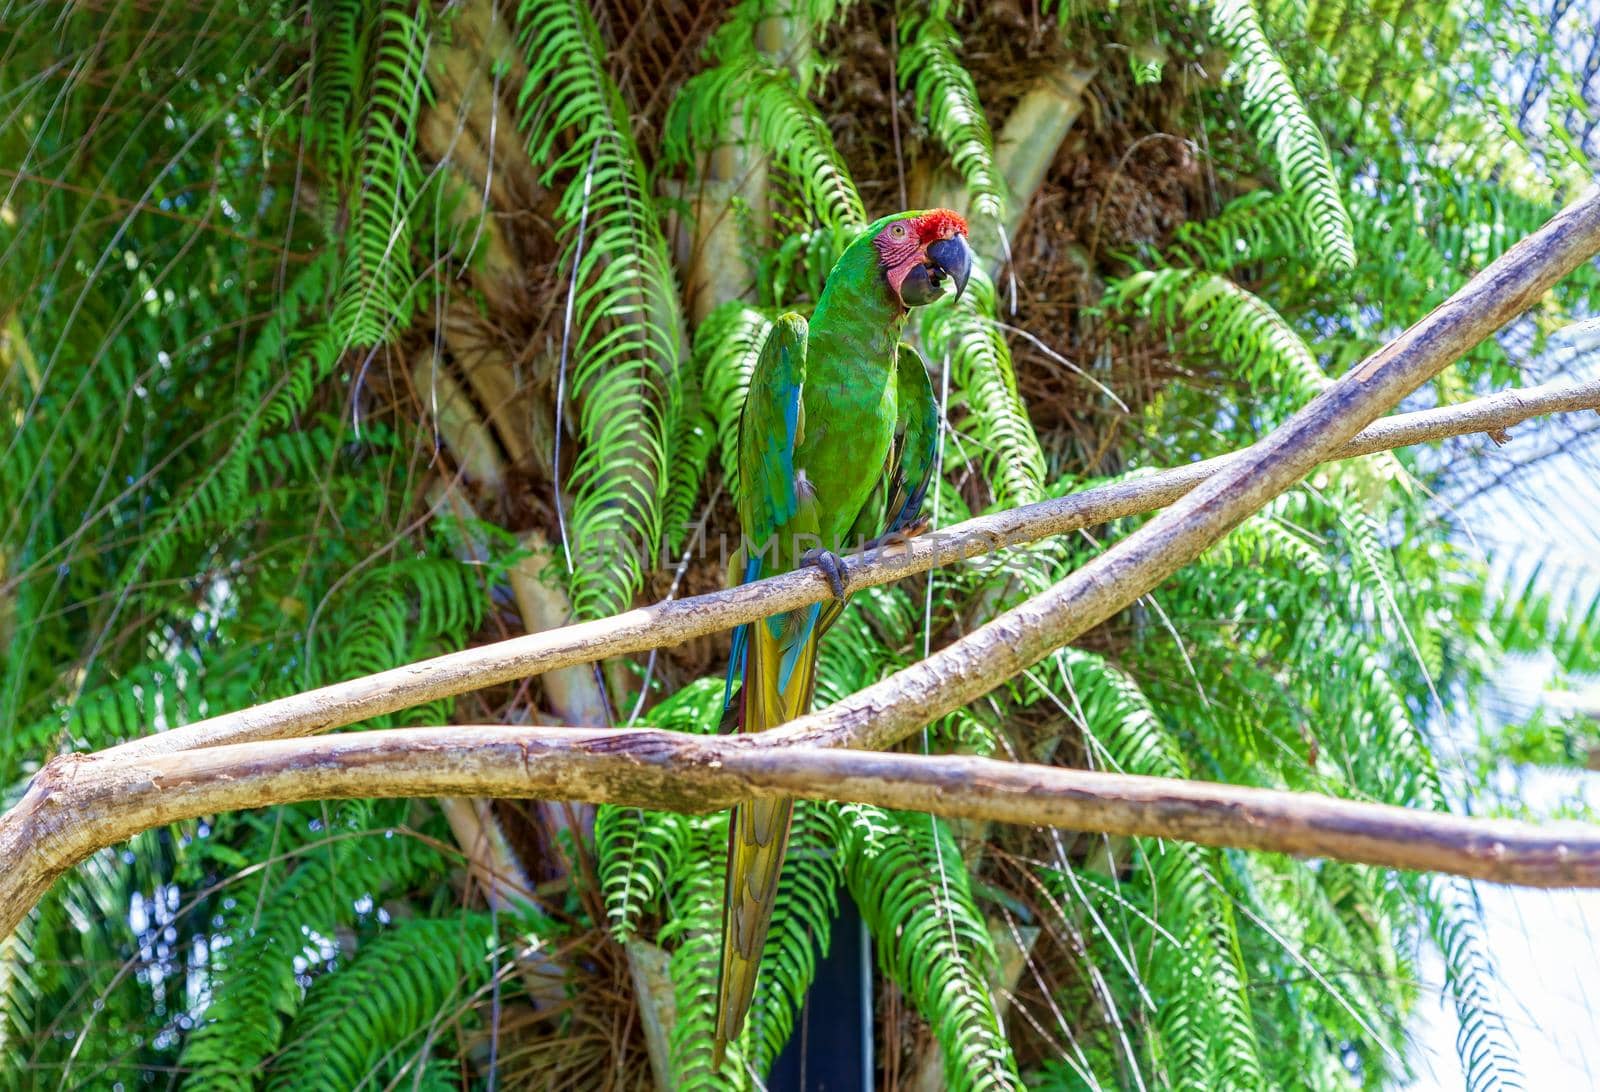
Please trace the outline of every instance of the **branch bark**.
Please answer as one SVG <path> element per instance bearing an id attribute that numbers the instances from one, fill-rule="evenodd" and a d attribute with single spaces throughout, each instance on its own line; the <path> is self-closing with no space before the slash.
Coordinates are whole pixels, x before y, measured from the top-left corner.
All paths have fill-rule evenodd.
<path id="1" fill-rule="evenodd" d="M 783 745 L 772 732 L 751 736 L 698 736 L 652 729 L 620 730 L 494 726 L 458 726 L 354 733 L 311 740 L 277 740 L 126 759 L 109 752 L 57 756 L 36 776 L 22 800 L 0 820 L 0 936 L 6 935 L 60 874 L 96 850 L 119 843 L 144 829 L 227 810 L 313 800 L 368 797 L 473 795 L 555 798 L 687 811 L 722 808 L 749 797 L 791 796 L 853 801 L 956 817 L 1124 835 L 1180 839 L 1211 845 L 1355 861 L 1392 868 L 1446 872 L 1483 880 L 1535 886 L 1600 886 L 1600 827 L 1576 823 L 1540 824 L 1470 818 L 1311 794 L 1023 764 L 966 756 L 930 756 Z"/>
<path id="2" fill-rule="evenodd" d="M 671 645 L 831 597 L 825 577 L 809 568 L 723 591 L 659 603 L 609 618 L 526 635 L 430 659 L 131 740 L 111 751 L 129 759 L 236 742 L 312 735 L 425 702 L 577 664 Z M 1258 447 L 980 517 L 914 539 L 904 546 L 849 558 L 847 589 L 853 592 L 1013 546 L 1148 512 L 1171 504 L 1234 463 L 1256 451 Z M 1516 425 L 1534 417 L 1560 412 L 1600 409 L 1600 380 L 1512 390 L 1453 406 L 1396 415 L 1360 433 L 1329 459 L 1349 459 L 1397 447 Z"/>

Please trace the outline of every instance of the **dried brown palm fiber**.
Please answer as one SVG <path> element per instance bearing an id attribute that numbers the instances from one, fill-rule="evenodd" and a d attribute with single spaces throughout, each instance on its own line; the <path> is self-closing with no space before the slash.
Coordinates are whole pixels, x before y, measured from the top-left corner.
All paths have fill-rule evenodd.
<path id="1" fill-rule="evenodd" d="M 605 61 L 608 72 L 629 105 L 635 139 L 648 166 L 657 161 L 663 121 L 674 95 L 683 82 L 703 68 L 702 51 L 711 33 L 722 23 L 731 5 L 724 2 L 700 2 L 696 0 L 603 0 L 594 11 L 609 47 Z"/>
<path id="2" fill-rule="evenodd" d="M 550 955 L 569 971 L 562 984 L 569 1002 L 535 1009 L 523 1004 L 507 1005 L 501 1012 L 494 1049 L 496 1073 L 501 1086 L 543 1092 L 570 1092 L 580 1089 L 644 1092 L 655 1087 L 626 958 L 604 930 L 588 927 L 560 940 Z M 494 1024 L 487 997 L 481 1002 L 479 1030 L 466 1041 L 464 1052 L 480 1074 L 487 1072 Z"/>

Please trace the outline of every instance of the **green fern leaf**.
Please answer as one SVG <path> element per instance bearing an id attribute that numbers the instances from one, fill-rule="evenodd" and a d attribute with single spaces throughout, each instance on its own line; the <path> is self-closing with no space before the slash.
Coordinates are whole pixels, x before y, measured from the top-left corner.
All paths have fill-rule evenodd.
<path id="1" fill-rule="evenodd" d="M 871 933 L 884 971 L 903 989 L 932 1028 L 944 1054 L 946 1079 L 953 1090 L 1021 1088 L 1011 1047 L 1000 1026 L 985 974 L 995 958 L 985 921 L 973 901 L 965 863 L 944 822 L 928 815 L 883 812 L 859 806 L 850 809 L 845 878 Z"/>
<path id="2" fill-rule="evenodd" d="M 598 808 L 595 823 L 595 844 L 599 865 L 599 878 L 612 933 L 621 944 L 634 937 L 640 916 L 665 892 L 667 880 L 681 865 L 690 831 L 686 819 L 678 814 L 607 805 Z"/>
<path id="3" fill-rule="evenodd" d="M 1450 877 L 1429 877 L 1424 883 L 1430 928 L 1444 958 L 1446 986 L 1455 1007 L 1459 1023 L 1456 1047 L 1465 1067 L 1467 1088 L 1472 1092 L 1522 1089 L 1527 1087 L 1516 1057 L 1515 1042 L 1496 1005 L 1494 984 L 1497 977 L 1490 948 L 1483 934 L 1481 906 L 1472 882 Z"/>
<path id="4" fill-rule="evenodd" d="M 1186 221 L 1176 232 L 1173 251 L 1186 264 L 1215 273 L 1225 273 L 1238 266 L 1274 260 L 1287 262 L 1303 252 L 1311 242 L 1295 196 L 1262 189 L 1245 194 L 1235 199 L 1211 219 Z M 1369 254 L 1367 235 L 1357 234 L 1364 254 Z"/>
<path id="5" fill-rule="evenodd" d="M 982 453 L 984 469 L 997 503 L 1006 507 L 1030 503 L 1042 498 L 1045 475 L 1045 458 L 1017 389 L 1008 346 L 996 324 L 994 286 L 982 272 L 975 269 L 963 300 L 938 301 L 922 310 L 922 336 L 936 368 L 948 355 L 952 381 L 965 395 L 976 422 L 976 442 Z"/>
<path id="6" fill-rule="evenodd" d="M 531 161 L 543 167 L 542 182 L 563 185 L 557 212 L 566 246 L 564 265 L 572 271 L 571 390 L 579 409 L 580 450 L 571 472 L 572 602 L 578 618 L 602 617 L 624 610 L 641 583 L 643 568 L 660 546 L 662 514 L 680 409 L 680 354 L 684 339 L 672 267 L 647 180 L 627 122 L 628 115 L 604 67 L 604 51 L 587 5 L 567 0 L 524 0 L 518 9 L 518 34 L 530 71 L 519 100 Z"/>
<path id="7" fill-rule="evenodd" d="M 675 813 L 606 805 L 597 810 L 595 839 L 600 882 L 613 935 L 623 944 L 634 935 L 640 917 L 668 892 L 670 883 L 684 865 L 694 829 L 688 817 Z M 724 692 L 722 679 L 701 678 L 672 694 L 647 714 L 647 723 L 664 730 L 697 734 L 714 734 L 718 728 Z"/>
<path id="8" fill-rule="evenodd" d="M 1267 40 L 1251 0 L 1210 0 L 1211 32 L 1229 49 L 1243 73 L 1243 110 L 1265 153 L 1274 160 L 1282 186 L 1297 195 L 1316 239 L 1321 262 L 1330 270 L 1344 273 L 1354 267 L 1356 259 L 1351 221 L 1323 134 L 1309 113 L 1284 64 Z"/>
<path id="9" fill-rule="evenodd" d="M 928 120 L 930 132 L 946 150 L 950 163 L 963 176 L 974 213 L 999 221 L 1005 216 L 1006 185 L 995 163 L 993 137 L 972 77 L 958 59 L 959 41 L 944 15 L 944 4 L 933 4 L 924 16 L 908 18 L 902 25 L 898 70 L 902 87 L 914 86 L 917 113 Z"/>
<path id="10" fill-rule="evenodd" d="M 280 1048 L 287 1019 L 301 1007 L 295 962 L 316 936 L 327 937 L 356 918 L 358 899 L 379 897 L 387 890 L 406 890 L 425 876 L 442 874 L 442 861 L 435 851 L 408 837 L 351 837 L 312 851 L 284 878 L 281 865 L 274 883 L 271 873 L 258 874 L 238 889 L 228 910 L 228 943 L 213 945 L 210 972 L 210 1002 L 201 1025 L 187 1038 L 181 1060 L 190 1074 L 185 1087 L 224 1090 L 252 1088 L 264 1062 Z"/>
<path id="11" fill-rule="evenodd" d="M 738 425 L 750 378 L 773 323 L 767 316 L 737 301 L 731 301 L 716 309 L 696 331 L 694 348 L 705 386 L 707 407 L 716 429 L 725 489 L 732 495 L 739 496 L 738 461 Z"/>
<path id="12" fill-rule="evenodd" d="M 671 446 L 673 454 L 668 473 L 668 482 L 662 505 L 664 532 L 663 538 L 667 548 L 674 555 L 680 554 L 694 529 L 694 505 L 698 498 L 713 448 L 717 440 L 714 422 L 703 406 L 700 390 L 685 393 L 684 404 L 679 414 Z"/>
<path id="13" fill-rule="evenodd" d="M 670 108 L 664 128 L 663 149 L 668 164 L 685 165 L 729 137 L 737 116 L 756 143 L 799 187 L 802 206 L 825 227 L 831 237 L 833 254 L 837 254 L 867 221 L 862 200 L 849 171 L 834 144 L 827 121 L 806 96 L 809 69 L 796 76 L 777 59 L 767 57 L 756 50 L 756 27 L 769 13 L 764 0 L 742 0 L 713 37 L 709 51 L 720 63 L 686 81 Z M 810 13 L 815 18 L 832 19 L 834 6 L 830 2 Z"/>
<path id="14" fill-rule="evenodd" d="M 317 37 L 314 49 L 312 97 L 317 121 L 312 127 L 315 155 L 338 187 L 349 184 L 353 164 L 356 127 L 354 123 L 366 46 L 364 35 L 366 30 L 362 0 L 334 0 L 315 8 Z"/>
<path id="15" fill-rule="evenodd" d="M 712 1067 L 716 1001 L 721 962 L 721 920 L 724 897 L 723 875 L 726 869 L 727 814 L 711 816 L 689 818 L 689 850 L 672 883 L 672 914 L 659 935 L 662 943 L 672 948 L 669 966 L 675 994 L 675 1022 L 671 1032 L 671 1065 L 674 1087 L 686 1092 L 745 1088 L 744 1073 L 749 1027 L 739 1042 L 730 1044 L 722 1072 Z"/>
<path id="16" fill-rule="evenodd" d="M 1318 393 L 1330 382 L 1302 337 L 1268 303 L 1221 275 L 1185 269 L 1142 270 L 1107 286 L 1105 306 L 1137 312 L 1169 328 L 1180 328 L 1189 342 L 1203 345 L 1235 369 L 1235 374 L 1255 392 L 1276 392 L 1276 413 L 1282 417 Z"/>
<path id="17" fill-rule="evenodd" d="M 361 186 L 355 197 L 348 256 L 334 322 L 347 346 L 374 347 L 389 341 L 409 324 L 415 305 L 411 247 L 413 205 L 421 185 L 421 171 L 413 144 L 416 122 L 423 104 L 432 100 L 425 65 L 429 41 L 428 4 L 387 5 L 379 12 L 367 111 L 359 144 Z"/>
<path id="18" fill-rule="evenodd" d="M 493 970 L 494 929 L 489 915 L 465 913 L 445 919 L 416 918 L 396 924 L 357 949 L 348 965 L 315 981 L 287 1034 L 288 1046 L 270 1068 L 266 1089 L 314 1092 L 344 1092 L 364 1088 L 379 1089 L 378 1074 L 398 1063 L 412 1062 L 425 1070 L 431 1039 L 460 1020 L 459 1013 L 489 981 Z"/>
<path id="19" fill-rule="evenodd" d="M 1147 962 L 1141 968 L 1157 1004 L 1154 1029 L 1159 1037 L 1158 1057 L 1175 1086 L 1198 1091 L 1219 1086 L 1254 1088 L 1266 1087 L 1244 973 L 1239 961 L 1237 931 L 1229 900 L 1223 896 L 1211 867 L 1219 856 L 1192 844 L 1140 842 L 1141 854 L 1150 873 L 1158 931 L 1150 941 L 1163 949 L 1158 953 L 1146 946 Z M 1086 729 L 1096 745 L 1097 759 L 1122 772 L 1177 778 L 1189 774 L 1183 756 L 1133 680 L 1094 655 L 1068 648 L 1057 655 L 1081 709 Z M 1204 995 L 1190 988 L 1194 978 L 1209 984 Z"/>

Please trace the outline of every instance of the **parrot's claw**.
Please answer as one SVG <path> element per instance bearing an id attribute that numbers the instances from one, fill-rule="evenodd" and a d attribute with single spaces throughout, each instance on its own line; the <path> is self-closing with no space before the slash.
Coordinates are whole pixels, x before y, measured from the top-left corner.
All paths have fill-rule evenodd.
<path id="1" fill-rule="evenodd" d="M 915 537 L 919 536 L 931 528 L 931 519 L 925 516 L 915 520 L 904 527 L 884 534 L 863 543 L 862 552 L 865 553 L 891 546 L 905 546 Z"/>
<path id="2" fill-rule="evenodd" d="M 844 582 L 846 575 L 846 568 L 842 559 L 832 551 L 818 547 L 806 551 L 800 558 L 800 564 L 804 566 L 812 566 L 821 570 L 826 577 L 836 599 L 842 602 L 846 597 Z"/>

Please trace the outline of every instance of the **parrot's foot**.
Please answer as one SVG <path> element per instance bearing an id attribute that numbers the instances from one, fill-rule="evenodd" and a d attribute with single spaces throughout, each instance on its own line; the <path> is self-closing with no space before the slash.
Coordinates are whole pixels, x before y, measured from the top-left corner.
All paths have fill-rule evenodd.
<path id="1" fill-rule="evenodd" d="M 906 545 L 915 537 L 919 536 L 931 528 L 931 519 L 924 516 L 901 528 L 884 534 L 863 543 L 861 552 L 865 553 L 891 546 Z"/>
<path id="2" fill-rule="evenodd" d="M 844 582 L 846 574 L 845 564 L 836 553 L 819 547 L 808 550 L 800 557 L 801 566 L 812 566 L 821 570 L 826 577 L 836 599 L 843 601 L 846 597 Z"/>

